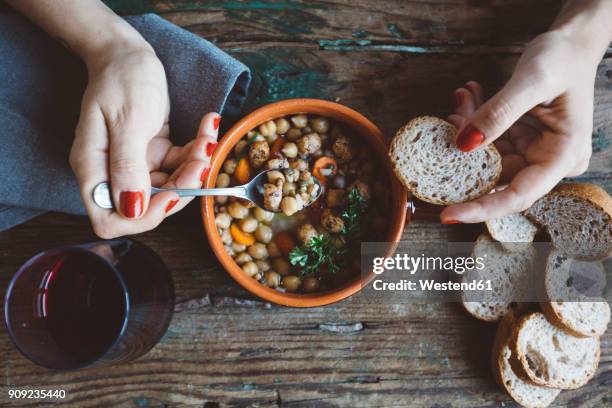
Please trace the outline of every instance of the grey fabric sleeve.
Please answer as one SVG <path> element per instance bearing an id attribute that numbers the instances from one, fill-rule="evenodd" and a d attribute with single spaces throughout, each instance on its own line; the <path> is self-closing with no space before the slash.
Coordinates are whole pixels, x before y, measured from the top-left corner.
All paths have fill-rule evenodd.
<path id="1" fill-rule="evenodd" d="M 81 98 L 87 82 L 85 66 L 78 58 L 20 15 L 12 12 L 2 12 L 0 18 L 0 123 L 0 231 L 47 211 L 56 211 L 74 214 L 85 214 L 76 181 L 69 166 L 68 158 L 78 117 Z M 248 68 L 207 41 L 176 26 L 153 14 L 125 18 L 153 47 L 164 66 L 168 80 L 171 103 L 170 126 L 173 143 L 181 145 L 194 138 L 201 116 L 212 111 L 223 113 L 225 124 L 236 118 L 246 97 L 251 77 Z"/>

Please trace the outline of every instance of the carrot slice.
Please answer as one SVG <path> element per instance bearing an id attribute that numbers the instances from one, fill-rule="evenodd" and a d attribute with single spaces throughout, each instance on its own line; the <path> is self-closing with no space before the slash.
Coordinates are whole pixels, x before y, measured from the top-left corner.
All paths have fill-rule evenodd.
<path id="1" fill-rule="evenodd" d="M 285 141 L 283 137 L 278 137 L 274 142 L 270 150 L 270 157 L 274 157 L 278 155 L 280 152 L 283 146 Z"/>
<path id="2" fill-rule="evenodd" d="M 255 243 L 255 238 L 252 234 L 244 232 L 235 224 L 230 225 L 230 233 L 233 239 L 240 244 L 244 245 L 249 246 Z"/>
<path id="3" fill-rule="evenodd" d="M 282 253 L 286 255 L 295 247 L 295 242 L 293 238 L 290 233 L 283 231 L 275 234 L 274 241 Z"/>
<path id="4" fill-rule="evenodd" d="M 316 160 L 314 164 L 312 173 L 324 186 L 327 182 L 327 178 L 331 176 L 336 174 L 338 169 L 337 162 L 332 158 L 327 156 L 323 156 Z"/>
<path id="5" fill-rule="evenodd" d="M 239 161 L 235 170 L 235 174 L 234 174 L 236 178 L 239 183 L 244 184 L 248 182 L 250 178 L 250 166 L 247 157 L 242 157 Z"/>

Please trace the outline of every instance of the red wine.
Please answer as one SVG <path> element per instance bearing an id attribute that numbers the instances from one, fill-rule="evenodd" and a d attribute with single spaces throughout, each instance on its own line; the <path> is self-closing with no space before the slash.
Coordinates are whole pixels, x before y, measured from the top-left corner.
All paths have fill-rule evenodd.
<path id="1" fill-rule="evenodd" d="M 94 360 L 105 353 L 119 336 L 126 320 L 126 301 L 121 282 L 112 267 L 98 256 L 85 251 L 67 251 L 57 258 L 47 274 L 43 278 L 38 298 L 38 309 L 45 322 L 50 336 L 61 350 L 72 358 L 76 364 L 85 364 Z"/>

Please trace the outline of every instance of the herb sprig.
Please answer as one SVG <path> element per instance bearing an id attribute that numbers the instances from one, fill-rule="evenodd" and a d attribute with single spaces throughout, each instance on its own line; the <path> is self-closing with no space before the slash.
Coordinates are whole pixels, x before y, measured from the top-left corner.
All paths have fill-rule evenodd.
<path id="1" fill-rule="evenodd" d="M 295 266 L 300 266 L 300 274 L 305 277 L 316 273 L 325 265 L 330 273 L 335 274 L 344 268 L 352 257 L 351 254 L 357 252 L 361 238 L 361 219 L 367 211 L 368 203 L 356 187 L 348 193 L 348 206 L 341 215 L 345 225 L 338 238 L 329 235 L 321 234 L 314 237 L 308 242 L 292 249 L 289 254 L 290 263 Z"/>

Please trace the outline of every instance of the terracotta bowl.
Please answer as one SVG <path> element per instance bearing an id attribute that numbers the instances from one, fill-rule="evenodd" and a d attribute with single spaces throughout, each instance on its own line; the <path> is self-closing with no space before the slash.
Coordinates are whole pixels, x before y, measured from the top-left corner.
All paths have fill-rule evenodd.
<path id="1" fill-rule="evenodd" d="M 324 100 L 312 99 L 289 99 L 267 105 L 256 110 L 237 122 L 222 138 L 212 158 L 212 169 L 204 184 L 207 189 L 215 186 L 217 176 L 225 159 L 231 152 L 235 144 L 250 131 L 268 120 L 299 113 L 314 114 L 330 118 L 343 124 L 368 144 L 384 166 L 385 173 L 382 177 L 387 177 L 391 188 L 391 202 L 392 210 L 388 219 L 389 227 L 385 241 L 398 243 L 407 219 L 406 205 L 407 201 L 407 192 L 395 177 L 387 157 L 388 146 L 379 128 L 361 114 L 345 106 Z M 282 305 L 296 307 L 313 307 L 327 305 L 344 299 L 354 294 L 370 282 L 374 275 L 371 271 L 368 275 L 363 274 L 337 288 L 323 292 L 308 294 L 284 293 L 265 286 L 245 274 L 239 266 L 225 250 L 215 224 L 214 200 L 211 196 L 202 199 L 201 211 L 204 227 L 210 244 L 219 261 L 230 275 L 244 288 L 253 294 L 267 301 Z M 388 249 L 389 257 L 395 249 L 394 245 Z"/>

